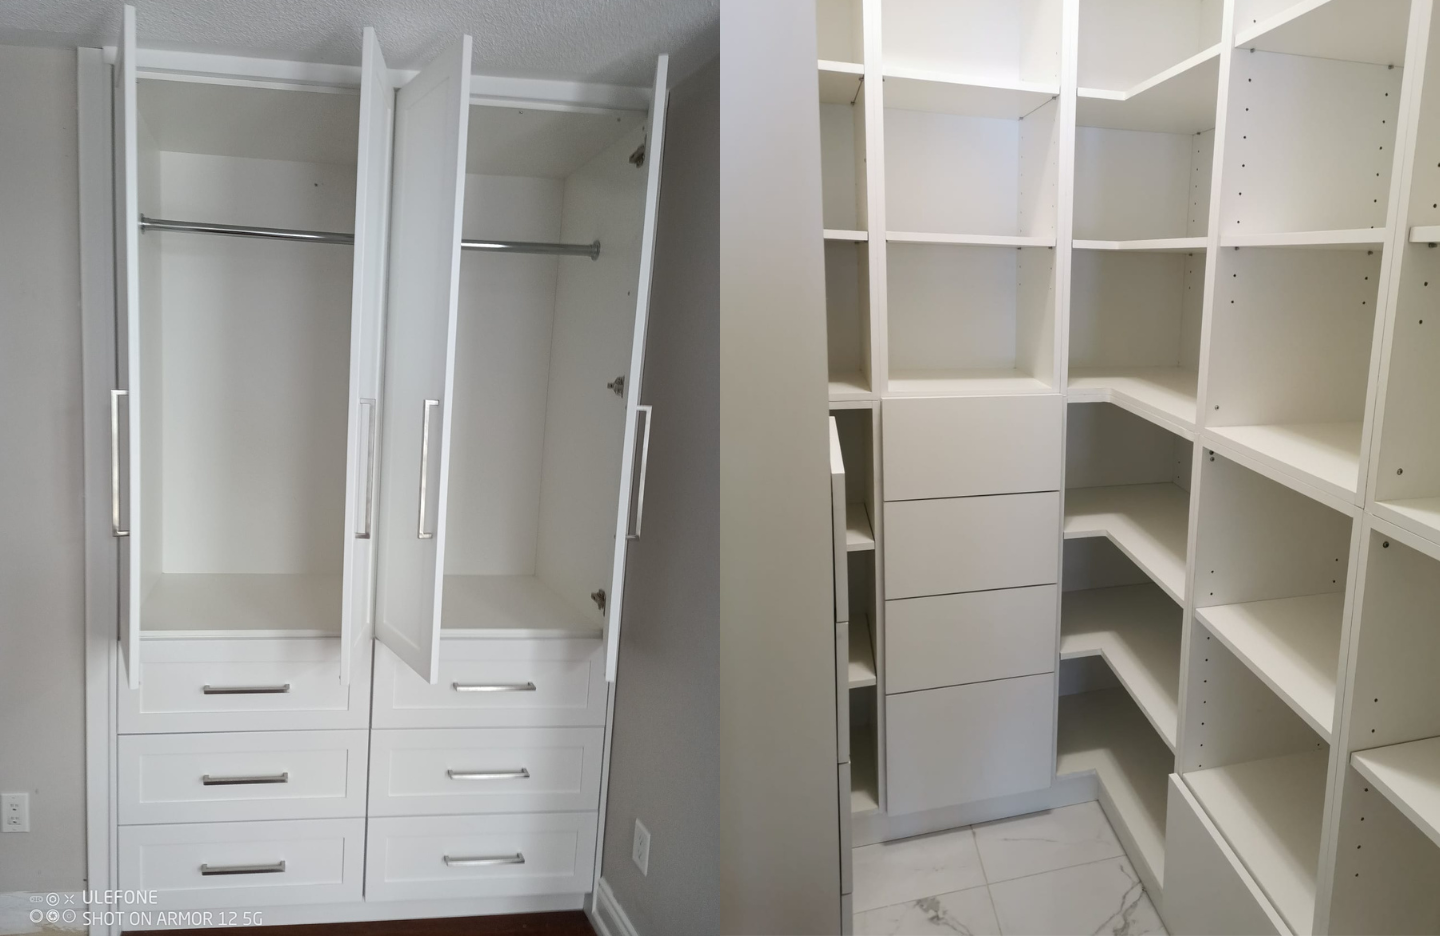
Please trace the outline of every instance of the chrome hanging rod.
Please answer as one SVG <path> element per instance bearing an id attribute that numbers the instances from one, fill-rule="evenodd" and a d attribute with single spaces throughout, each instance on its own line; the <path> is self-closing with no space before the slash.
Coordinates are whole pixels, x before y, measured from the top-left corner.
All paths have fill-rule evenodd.
<path id="1" fill-rule="evenodd" d="M 353 244 L 353 234 L 280 228 L 256 227 L 159 219 L 140 215 L 140 231 L 172 231 L 317 243 Z M 600 251 L 600 241 L 589 244 L 578 244 L 487 240 L 461 240 L 462 249 L 479 251 L 589 257 L 593 260 L 598 258 Z"/>

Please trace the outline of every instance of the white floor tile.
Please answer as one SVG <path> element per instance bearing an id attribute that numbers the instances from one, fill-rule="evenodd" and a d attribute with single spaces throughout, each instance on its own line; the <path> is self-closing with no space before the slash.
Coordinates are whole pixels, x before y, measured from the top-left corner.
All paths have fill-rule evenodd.
<path id="1" fill-rule="evenodd" d="M 854 849 L 854 908 L 856 913 L 964 890 L 986 884 L 972 830 L 966 828 L 930 835 L 861 847 Z"/>
<path id="2" fill-rule="evenodd" d="M 988 890 L 984 886 L 886 907 L 856 914 L 854 924 L 855 936 L 923 936 L 927 934 L 962 934 L 966 936 L 998 936 L 1000 931 Z"/>
<path id="3" fill-rule="evenodd" d="M 1117 858 L 1053 871 L 990 885 L 990 891 L 1002 933 L 1008 936 L 1074 936 L 1078 934 L 1109 934 L 1113 936 L 1154 936 L 1165 933 L 1160 918 L 1127 859 Z"/>
<path id="4" fill-rule="evenodd" d="M 1098 803 L 1093 801 L 1076 805 L 975 826 L 974 835 L 987 881 L 992 883 L 1124 855 L 1123 850 Z"/>

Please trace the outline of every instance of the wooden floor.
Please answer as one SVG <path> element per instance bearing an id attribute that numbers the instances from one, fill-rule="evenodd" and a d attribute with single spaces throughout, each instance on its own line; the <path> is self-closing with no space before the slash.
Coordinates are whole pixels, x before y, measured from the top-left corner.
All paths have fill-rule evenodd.
<path id="1" fill-rule="evenodd" d="M 245 931 L 260 936 L 595 936 L 584 912 L 578 911 L 394 921 L 253 927 Z M 214 936 L 214 929 L 166 930 L 167 936 Z"/>

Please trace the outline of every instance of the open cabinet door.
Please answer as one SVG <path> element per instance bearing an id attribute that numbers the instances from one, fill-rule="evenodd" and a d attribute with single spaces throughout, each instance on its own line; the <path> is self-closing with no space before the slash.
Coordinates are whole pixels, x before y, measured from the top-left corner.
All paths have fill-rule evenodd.
<path id="1" fill-rule="evenodd" d="M 363 32 L 353 256 L 351 342 L 347 443 L 347 509 L 344 532 L 341 625 L 341 680 L 349 685 L 357 635 L 365 633 L 372 607 L 372 540 L 374 533 L 374 499 L 377 463 L 376 456 L 383 319 L 386 234 L 389 208 L 390 146 L 395 97 L 374 28 L 366 27 Z"/>
<path id="2" fill-rule="evenodd" d="M 437 680 L 445 543 L 460 248 L 471 63 L 471 39 L 467 35 L 432 62 L 396 94 L 384 404 L 379 557 L 376 636 L 429 683 Z"/>
<path id="3" fill-rule="evenodd" d="M 118 540 L 119 626 L 122 656 L 129 688 L 138 689 L 140 681 L 140 603 L 143 595 L 140 583 L 142 530 L 140 526 L 140 345 L 138 163 L 135 7 L 126 4 L 113 69 L 113 132 L 116 305 L 116 384 L 111 396 L 111 471 L 112 531 Z"/>
<path id="4" fill-rule="evenodd" d="M 610 595 L 607 600 L 608 616 L 606 630 L 606 675 L 608 682 L 616 680 L 628 543 L 642 534 L 645 473 L 652 408 L 640 403 L 660 189 L 665 119 L 668 99 L 668 56 L 660 55 L 657 62 L 648 136 L 644 156 L 646 163 L 646 198 L 637 285 L 631 360 L 626 382 L 625 444 L 622 448 L 621 476 Z"/>

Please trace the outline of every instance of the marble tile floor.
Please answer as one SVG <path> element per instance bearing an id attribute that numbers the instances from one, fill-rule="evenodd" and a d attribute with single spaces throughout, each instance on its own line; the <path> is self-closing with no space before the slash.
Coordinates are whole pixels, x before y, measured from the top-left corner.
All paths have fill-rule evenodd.
<path id="1" fill-rule="evenodd" d="M 857 936 L 918 936 L 922 934 L 964 934 L 968 936 L 1079 936 L 1086 933 L 1113 936 L 1165 936 L 1164 926 L 1097 802 L 1092 802 L 930 835 L 854 849 L 854 931 Z"/>

